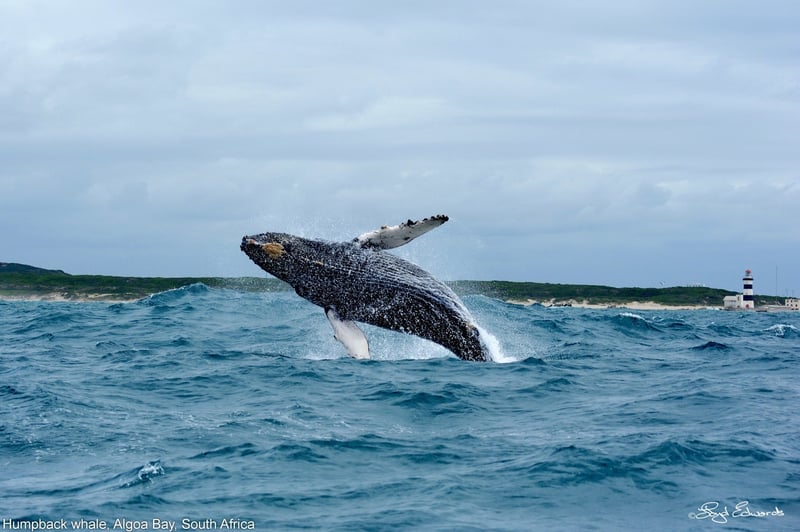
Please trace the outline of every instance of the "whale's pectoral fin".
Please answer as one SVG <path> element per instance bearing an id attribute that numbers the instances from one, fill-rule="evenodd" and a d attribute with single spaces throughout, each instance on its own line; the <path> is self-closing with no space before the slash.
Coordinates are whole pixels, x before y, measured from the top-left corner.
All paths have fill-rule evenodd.
<path id="1" fill-rule="evenodd" d="M 355 322 L 341 319 L 335 309 L 331 308 L 326 308 L 325 313 L 329 320 L 334 331 L 334 337 L 344 345 L 349 355 L 357 359 L 370 359 L 368 343 L 365 335 Z"/>
<path id="2" fill-rule="evenodd" d="M 355 243 L 363 248 L 382 249 L 389 249 L 401 246 L 409 242 L 415 238 L 445 223 L 449 218 L 445 215 L 437 215 L 417 221 L 409 220 L 398 225 L 392 226 L 384 226 L 377 230 L 371 231 L 363 234 L 354 239 Z"/>

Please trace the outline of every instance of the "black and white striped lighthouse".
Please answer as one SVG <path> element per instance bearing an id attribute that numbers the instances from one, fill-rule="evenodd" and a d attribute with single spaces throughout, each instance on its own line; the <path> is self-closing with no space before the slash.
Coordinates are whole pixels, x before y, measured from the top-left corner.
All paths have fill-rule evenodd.
<path id="1" fill-rule="evenodd" d="M 743 281 L 742 308 L 747 309 L 754 309 L 753 282 L 753 278 L 752 273 L 750 269 L 746 269 Z"/>

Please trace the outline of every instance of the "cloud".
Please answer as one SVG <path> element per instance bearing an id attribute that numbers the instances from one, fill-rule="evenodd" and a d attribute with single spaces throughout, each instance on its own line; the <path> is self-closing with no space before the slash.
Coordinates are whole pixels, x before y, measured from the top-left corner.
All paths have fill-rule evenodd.
<path id="1" fill-rule="evenodd" d="M 346 238 L 385 223 L 445 212 L 452 222 L 407 250 L 447 276 L 632 284 L 682 281 L 669 261 L 699 270 L 691 279 L 713 284 L 721 261 L 738 260 L 728 249 L 745 243 L 767 262 L 780 260 L 786 272 L 798 261 L 791 211 L 798 201 L 797 140 L 800 136 L 800 82 L 793 45 L 800 10 L 790 1 L 757 6 L 740 2 L 650 2 L 482 3 L 242 2 L 232 6 L 208 2 L 147 2 L 119 5 L 84 0 L 79 7 L 43 2 L 3 2 L 0 16 L 0 224 L 21 228 L 0 237 L 1 258 L 80 272 L 169 275 L 256 274 L 238 254 L 236 240 L 246 232 L 275 229 L 334 239 Z M 62 246 L 56 255 L 29 244 L 43 235 Z"/>
<path id="2" fill-rule="evenodd" d="M 435 98 L 406 98 L 394 97 L 380 99 L 370 103 L 365 108 L 349 113 L 335 113 L 313 118 L 307 121 L 308 129 L 324 131 L 348 131 L 393 128 L 420 127 L 448 120 L 453 114 L 445 102 Z"/>

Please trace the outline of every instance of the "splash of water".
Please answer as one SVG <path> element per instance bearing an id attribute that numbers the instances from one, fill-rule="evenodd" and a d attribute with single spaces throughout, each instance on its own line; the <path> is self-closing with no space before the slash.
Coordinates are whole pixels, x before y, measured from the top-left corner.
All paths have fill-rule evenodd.
<path id="1" fill-rule="evenodd" d="M 518 362 L 518 359 L 505 354 L 497 337 L 482 327 L 476 326 L 480 334 L 481 339 L 483 343 L 490 355 L 491 361 L 498 363 L 507 363 Z"/>
<path id="2" fill-rule="evenodd" d="M 766 329 L 765 328 L 765 332 L 770 332 L 774 333 L 778 337 L 784 337 L 797 335 L 800 331 L 794 326 L 790 324 L 784 324 L 780 323 L 771 326 Z"/>

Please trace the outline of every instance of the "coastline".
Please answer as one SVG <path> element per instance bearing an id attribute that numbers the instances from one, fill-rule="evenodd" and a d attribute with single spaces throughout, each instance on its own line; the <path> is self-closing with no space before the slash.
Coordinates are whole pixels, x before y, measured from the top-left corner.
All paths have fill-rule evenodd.
<path id="1" fill-rule="evenodd" d="M 92 302 L 134 302 L 150 295 L 200 283 L 210 288 L 221 288 L 249 292 L 292 291 L 287 284 L 273 277 L 124 277 L 101 275 L 72 275 L 59 270 L 46 270 L 21 264 L 0 262 L 0 300 L 11 301 Z M 594 309 L 615 308 L 626 308 L 634 310 L 687 310 L 720 308 L 725 297 L 733 295 L 730 291 L 702 286 L 649 288 L 566 284 L 490 280 L 453 280 L 444 282 L 461 297 L 475 294 L 518 305 L 571 306 Z M 759 296 L 755 302 L 759 306 L 784 304 L 777 297 Z"/>
<path id="2" fill-rule="evenodd" d="M 93 302 L 112 303 L 127 303 L 137 301 L 142 298 L 121 298 L 112 294 L 73 294 L 57 292 L 51 293 L 24 294 L 14 295 L 0 293 L 0 301 L 15 302 L 55 302 L 59 303 L 64 302 L 87 303 Z"/>
<path id="3" fill-rule="evenodd" d="M 552 299 L 544 301 L 529 298 L 527 299 L 500 299 L 507 303 L 526 307 L 538 304 L 548 308 L 569 307 L 588 309 L 611 309 L 616 308 L 632 310 L 657 310 L 662 311 L 677 310 L 720 310 L 720 307 L 697 305 L 666 305 L 650 301 L 615 302 L 603 303 L 592 303 L 587 300 L 572 300 L 561 301 Z M 80 303 L 130 303 L 142 299 L 142 297 L 123 297 L 109 293 L 82 293 L 56 292 L 44 292 L 40 293 L 15 294 L 0 293 L 0 301 L 15 302 L 50 302 L 61 303 L 65 302 Z"/>
<path id="4" fill-rule="evenodd" d="M 721 310 L 721 307 L 702 305 L 667 305 L 649 301 L 614 302 L 606 303 L 591 303 L 587 300 L 577 301 L 578 300 L 558 301 L 553 300 L 545 301 L 541 301 L 533 299 L 520 300 L 516 299 L 504 300 L 508 303 L 523 306 L 529 306 L 538 304 L 547 308 L 560 307 L 569 307 L 589 309 L 611 309 L 616 308 L 632 310 L 654 310 L 667 311 L 672 310 L 676 311 L 681 310 Z"/>

